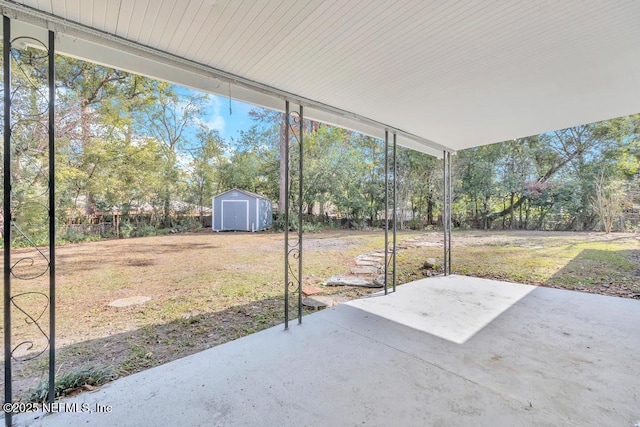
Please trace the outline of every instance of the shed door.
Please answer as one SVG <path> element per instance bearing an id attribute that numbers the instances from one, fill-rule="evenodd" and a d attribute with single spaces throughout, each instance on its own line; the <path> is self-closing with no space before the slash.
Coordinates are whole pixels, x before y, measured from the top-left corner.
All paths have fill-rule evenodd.
<path id="1" fill-rule="evenodd" d="M 249 210 L 248 201 L 239 200 L 235 201 L 227 200 L 222 200 L 222 219 L 221 230 L 236 230 L 249 231 Z"/>

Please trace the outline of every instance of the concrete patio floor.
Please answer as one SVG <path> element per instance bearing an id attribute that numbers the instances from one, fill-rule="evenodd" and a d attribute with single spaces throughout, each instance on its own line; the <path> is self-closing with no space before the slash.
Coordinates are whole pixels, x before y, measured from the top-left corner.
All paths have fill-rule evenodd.
<path id="1" fill-rule="evenodd" d="M 98 425 L 103 426 L 363 426 L 640 426 L 640 301 L 458 276 L 424 279 L 399 287 L 395 294 L 360 299 L 304 317 L 302 325 L 293 324 L 288 332 L 278 326 L 211 349 L 113 382 L 97 391 L 63 401 L 67 408 L 96 410 L 96 404 L 112 406 L 111 413 L 82 412 L 16 416 L 17 425 L 54 426 Z"/>

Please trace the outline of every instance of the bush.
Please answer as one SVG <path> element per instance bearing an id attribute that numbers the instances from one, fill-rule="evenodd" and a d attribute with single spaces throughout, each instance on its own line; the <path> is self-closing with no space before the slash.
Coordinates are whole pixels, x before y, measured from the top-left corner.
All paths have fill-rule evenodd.
<path id="1" fill-rule="evenodd" d="M 150 225 L 143 225 L 138 227 L 132 232 L 132 236 L 136 237 L 140 237 L 155 236 L 158 234 L 156 228 Z"/>
<path id="2" fill-rule="evenodd" d="M 312 223 L 304 222 L 303 225 L 303 232 L 306 233 L 316 233 L 321 232 L 324 228 L 323 224 L 319 223 Z"/>
<path id="3" fill-rule="evenodd" d="M 127 238 L 131 237 L 132 233 L 133 232 L 135 228 L 130 222 L 126 221 L 125 222 L 121 222 L 119 226 L 120 233 L 120 237 L 123 238 Z"/>
<path id="4" fill-rule="evenodd" d="M 184 217 L 174 229 L 177 232 L 187 232 L 191 231 L 191 232 L 199 230 L 203 227 L 199 219 L 195 217 Z"/>
<path id="5" fill-rule="evenodd" d="M 73 226 L 71 227 L 67 227 L 63 235 L 58 238 L 58 243 L 79 243 L 84 242 L 97 241 L 101 239 L 100 235 L 96 235 L 91 233 L 87 233 L 83 230 Z"/>
<path id="6" fill-rule="evenodd" d="M 325 224 L 318 222 L 312 222 L 305 219 L 303 222 L 303 232 L 308 233 L 316 233 L 321 231 L 325 229 Z M 284 216 L 279 215 L 274 218 L 272 227 L 274 231 L 279 232 L 285 232 L 285 221 Z M 289 218 L 289 231 L 297 232 L 298 228 L 298 217 L 292 214 Z"/>

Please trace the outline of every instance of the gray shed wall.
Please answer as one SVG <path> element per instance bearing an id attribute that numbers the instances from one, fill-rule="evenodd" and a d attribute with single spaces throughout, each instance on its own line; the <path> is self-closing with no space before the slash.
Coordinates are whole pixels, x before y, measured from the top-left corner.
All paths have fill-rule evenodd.
<path id="1" fill-rule="evenodd" d="M 269 228 L 272 224 L 272 216 L 271 201 L 260 197 L 252 196 L 236 190 L 233 190 L 214 197 L 213 202 L 213 208 L 212 229 L 215 231 L 257 231 Z"/>

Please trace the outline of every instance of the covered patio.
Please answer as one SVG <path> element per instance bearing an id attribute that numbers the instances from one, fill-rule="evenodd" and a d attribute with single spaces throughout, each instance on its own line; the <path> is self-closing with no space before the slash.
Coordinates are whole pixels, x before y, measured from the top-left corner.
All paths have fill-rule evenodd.
<path id="1" fill-rule="evenodd" d="M 451 157 L 458 150 L 640 112 L 640 2 L 631 0 L 568 2 L 390 2 L 291 1 L 273 2 L 193 1 L 165 2 L 107 0 L 93 2 L 24 0 L 2 1 L 4 56 L 4 148 L 11 153 L 11 52 L 24 46 L 46 50 L 49 61 L 48 117 L 50 243 L 55 241 L 54 113 L 56 52 L 285 112 L 288 148 L 302 151 L 303 135 L 289 135 L 289 122 L 312 119 L 385 140 L 387 200 L 395 210 L 395 144 L 443 158 L 444 273 L 451 271 Z M 199 425 L 640 425 L 640 375 L 640 305 L 635 301 L 450 275 L 411 283 L 392 293 L 345 304 L 301 319 L 303 235 L 294 238 L 285 238 L 284 329 L 280 326 L 117 381 L 97 391 L 60 403 L 67 413 L 8 415 L 5 425 Z M 12 402 L 11 363 L 17 340 L 11 338 L 12 264 L 9 244 L 4 253 L 5 402 Z M 55 243 L 42 253 L 50 279 L 47 342 L 51 405 L 55 375 Z M 395 290 L 395 240 L 385 240 L 385 292 Z M 10 160 L 5 156 L 5 188 L 11 188 Z M 297 215 L 302 231 L 302 204 L 284 209 Z M 5 192 L 4 212 L 12 212 L 11 194 Z M 12 236 L 12 221 L 4 221 L 4 236 Z M 302 188 L 303 159 L 300 155 L 298 186 Z"/>
<path id="2" fill-rule="evenodd" d="M 413 282 L 399 287 L 396 293 L 386 296 L 378 295 L 344 304 L 305 317 L 303 324 L 283 333 L 281 325 L 116 381 L 96 391 L 62 401 L 56 415 L 25 414 L 15 418 L 18 426 L 36 426 L 247 425 L 316 426 L 339 425 L 469 426 L 637 426 L 640 421 L 640 333 L 640 301 L 452 275 Z M 111 413 L 83 412 L 81 408 L 93 411 L 110 405 Z"/>

